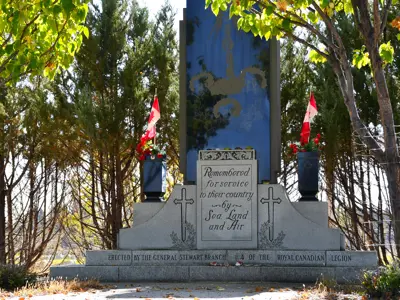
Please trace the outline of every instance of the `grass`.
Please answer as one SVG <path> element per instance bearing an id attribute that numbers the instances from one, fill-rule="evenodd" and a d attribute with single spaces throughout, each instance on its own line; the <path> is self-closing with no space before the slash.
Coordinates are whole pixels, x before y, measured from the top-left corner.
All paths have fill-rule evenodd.
<path id="1" fill-rule="evenodd" d="M 67 294 L 73 292 L 84 292 L 103 289 L 106 287 L 97 280 L 81 280 L 75 279 L 71 281 L 63 280 L 50 280 L 40 281 L 33 284 L 23 287 L 12 292 L 0 291 L 0 298 L 14 297 L 18 297 L 23 298 L 27 297 L 29 298 L 33 296 L 55 294 Z"/>

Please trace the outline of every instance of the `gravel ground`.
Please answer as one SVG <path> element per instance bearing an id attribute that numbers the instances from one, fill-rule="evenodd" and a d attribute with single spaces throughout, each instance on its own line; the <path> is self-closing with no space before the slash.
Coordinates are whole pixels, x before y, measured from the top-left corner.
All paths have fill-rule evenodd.
<path id="1" fill-rule="evenodd" d="M 94 300 L 119 299 L 144 299 L 148 300 L 152 299 L 186 299 L 197 300 L 216 299 L 220 300 L 225 299 L 246 300 L 271 299 L 358 299 L 363 299 L 359 296 L 354 294 L 337 294 L 319 293 L 314 289 L 306 287 L 300 284 L 260 283 L 202 283 L 146 283 L 134 284 L 130 283 L 120 284 L 108 284 L 106 289 L 79 293 L 75 293 L 39 296 L 22 299 L 43 300 L 48 300 L 53 299 L 57 300 L 70 299 Z M 22 300 L 19 296 L 8 299 Z"/>

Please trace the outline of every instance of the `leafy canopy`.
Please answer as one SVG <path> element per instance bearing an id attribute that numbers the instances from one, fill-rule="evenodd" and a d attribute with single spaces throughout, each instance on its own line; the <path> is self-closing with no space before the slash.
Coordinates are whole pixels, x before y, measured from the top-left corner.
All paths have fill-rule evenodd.
<path id="1" fill-rule="evenodd" d="M 82 42 L 82 34 L 88 37 L 89 33 L 88 29 L 83 25 L 88 11 L 88 0 L 20 0 L 14 1 L 0 0 L 0 77 L 7 82 L 17 82 L 21 76 L 27 74 L 36 75 L 43 74 L 52 79 L 59 68 L 68 68 L 71 63 L 75 54 Z"/>
<path id="2" fill-rule="evenodd" d="M 337 1 L 327 0 L 205 0 L 207 9 L 210 5 L 214 14 L 219 14 L 219 12 L 229 10 L 230 17 L 238 16 L 237 26 L 245 32 L 251 32 L 255 35 L 268 40 L 274 36 L 279 38 L 286 36 L 291 38 L 308 46 L 311 50 L 309 54 L 310 59 L 314 62 L 324 62 L 328 59 L 329 55 L 335 47 L 332 42 L 332 30 L 329 25 L 335 26 L 335 20 L 337 15 L 342 13 L 347 14 L 354 14 L 352 0 L 341 0 Z M 359 68 L 370 64 L 370 60 L 364 47 L 363 49 L 355 50 L 353 54 L 353 65 Z M 393 61 L 393 55 L 394 51 L 390 43 L 381 43 L 379 50 L 380 55 L 385 63 L 389 63 Z M 315 36 L 314 41 L 304 39 L 304 29 Z M 391 23 L 392 26 L 400 29 L 400 18 L 396 18 Z M 386 6 L 380 1 L 380 10 L 387 10 L 391 7 Z M 398 0 L 393 0 L 390 5 L 392 6 L 398 3 Z"/>

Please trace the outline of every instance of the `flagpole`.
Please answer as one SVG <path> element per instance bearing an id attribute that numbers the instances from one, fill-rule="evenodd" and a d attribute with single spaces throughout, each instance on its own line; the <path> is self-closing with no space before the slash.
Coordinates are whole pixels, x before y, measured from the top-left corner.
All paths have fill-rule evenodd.
<path id="1" fill-rule="evenodd" d="M 154 101 L 157 96 L 157 88 L 155 88 L 155 94 L 153 99 L 153 103 Z M 154 142 L 154 148 L 156 145 L 156 135 L 155 133 L 153 144 Z M 156 124 L 154 124 L 155 130 L 155 132 L 157 132 L 156 129 Z"/>

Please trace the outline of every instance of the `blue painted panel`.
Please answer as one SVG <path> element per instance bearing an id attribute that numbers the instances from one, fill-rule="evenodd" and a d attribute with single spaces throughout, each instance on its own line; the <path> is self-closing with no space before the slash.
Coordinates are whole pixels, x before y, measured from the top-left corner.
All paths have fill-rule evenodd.
<path id="1" fill-rule="evenodd" d="M 270 106 L 267 85 L 269 62 L 268 42 L 255 37 L 250 33 L 246 33 L 237 30 L 235 21 L 230 20 L 227 12 L 216 18 L 210 9 L 204 10 L 204 0 L 187 0 L 186 20 L 187 100 L 187 160 L 186 181 L 196 181 L 196 165 L 198 149 L 220 149 L 252 146 L 256 151 L 259 169 L 258 181 L 270 180 Z"/>
<path id="2" fill-rule="evenodd" d="M 151 192 L 159 192 L 166 193 L 166 177 L 167 169 L 166 162 L 159 159 L 146 159 L 143 166 L 144 186 L 144 193 Z"/>

